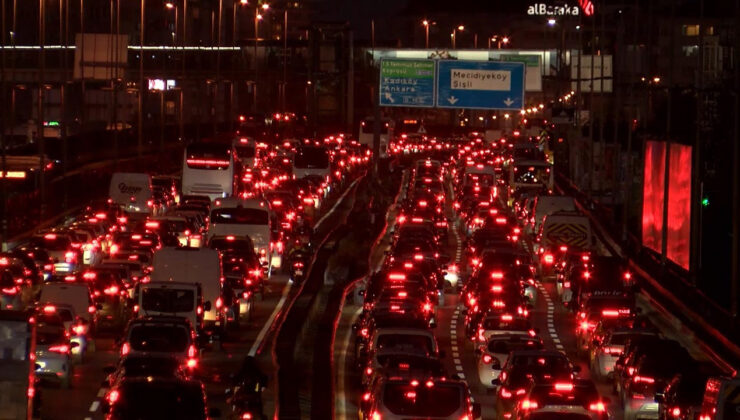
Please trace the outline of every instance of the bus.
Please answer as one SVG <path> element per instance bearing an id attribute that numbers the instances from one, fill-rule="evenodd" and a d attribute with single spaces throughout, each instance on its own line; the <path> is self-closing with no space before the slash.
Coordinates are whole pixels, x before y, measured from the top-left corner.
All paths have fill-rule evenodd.
<path id="1" fill-rule="evenodd" d="M 231 196 L 235 190 L 236 178 L 238 174 L 237 165 L 234 156 L 233 146 L 229 144 L 198 142 L 187 146 L 184 153 L 182 175 L 182 187 L 183 195 L 195 195 L 208 196 L 211 200 Z"/>
<path id="2" fill-rule="evenodd" d="M 2 410 L 0 418 L 12 420 L 29 420 L 38 416 L 39 398 L 35 375 L 36 327 L 32 315 L 26 312 L 5 310 L 0 310 L 0 348 L 2 352 L 0 356 L 0 406 Z"/>
<path id="3" fill-rule="evenodd" d="M 234 139 L 233 144 L 237 159 L 239 160 L 243 168 L 251 168 L 255 167 L 256 159 L 256 143 L 253 138 L 246 136 L 242 136 Z"/>
<path id="4" fill-rule="evenodd" d="M 390 140 L 394 135 L 394 129 L 395 125 L 393 120 L 389 118 L 381 118 L 380 137 L 380 141 L 379 158 L 384 158 L 388 157 L 388 151 Z M 358 140 L 361 145 L 365 145 L 371 150 L 373 150 L 374 126 L 374 118 L 370 117 L 361 121 L 360 126 Z"/>
<path id="5" fill-rule="evenodd" d="M 255 252 L 258 256 L 262 266 L 267 268 L 268 277 L 270 276 L 273 266 L 273 255 L 278 247 L 272 236 L 271 213 L 268 203 L 261 199 L 242 199 L 234 197 L 223 199 L 217 199 L 210 215 L 210 224 L 207 235 L 209 243 L 213 237 L 236 238 L 245 236 L 250 238 L 254 246 Z"/>
<path id="6" fill-rule="evenodd" d="M 331 174 L 331 165 L 329 151 L 326 147 L 316 146 L 300 146 L 295 153 L 293 163 L 293 173 L 297 179 L 309 177 L 318 177 L 328 182 Z"/>

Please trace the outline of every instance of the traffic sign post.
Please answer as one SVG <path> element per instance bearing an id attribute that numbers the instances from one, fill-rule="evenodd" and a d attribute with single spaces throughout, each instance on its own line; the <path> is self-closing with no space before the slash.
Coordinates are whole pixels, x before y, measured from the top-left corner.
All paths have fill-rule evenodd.
<path id="1" fill-rule="evenodd" d="M 429 108 L 434 107 L 435 90 L 435 62 L 431 60 L 417 60 L 383 59 L 380 64 L 379 106 L 404 107 L 420 107 Z"/>
<path id="2" fill-rule="evenodd" d="M 447 60 L 440 60 L 438 64 L 436 106 L 440 108 L 454 108 L 500 110 L 518 110 L 524 108 L 525 76 L 525 64 L 520 62 L 469 61 Z"/>

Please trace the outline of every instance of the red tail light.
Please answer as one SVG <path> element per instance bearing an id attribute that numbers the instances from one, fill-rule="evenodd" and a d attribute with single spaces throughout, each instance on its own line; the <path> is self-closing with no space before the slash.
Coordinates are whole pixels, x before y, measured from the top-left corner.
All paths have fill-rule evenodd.
<path id="1" fill-rule="evenodd" d="M 677 418 L 681 416 L 681 411 L 680 407 L 675 407 L 671 410 L 671 414 L 672 416 Z"/>
<path id="2" fill-rule="evenodd" d="M 366 338 L 369 336 L 369 332 L 368 328 L 365 327 L 360 330 L 360 335 Z"/>
<path id="3" fill-rule="evenodd" d="M 75 335 L 79 336 L 84 335 L 87 331 L 87 326 L 83 324 L 77 324 L 72 327 L 72 331 L 73 331 Z"/>
<path id="4" fill-rule="evenodd" d="M 96 307 L 92 305 L 88 307 L 88 311 L 90 314 L 94 314 L 96 311 Z"/>
<path id="5" fill-rule="evenodd" d="M 127 355 L 130 351 L 130 345 L 127 343 L 123 343 L 123 344 L 121 347 L 121 355 L 123 356 Z"/>
<path id="6" fill-rule="evenodd" d="M 477 337 L 478 341 L 483 342 L 485 341 L 485 337 L 484 334 L 485 330 L 479 327 Z"/>
<path id="7" fill-rule="evenodd" d="M 655 383 L 655 379 L 650 377 L 640 376 L 638 375 L 633 378 L 633 382 L 638 383 L 654 384 Z"/>
<path id="8" fill-rule="evenodd" d="M 71 263 L 75 262 L 76 258 L 76 253 L 71 251 L 69 251 L 65 253 L 65 262 L 70 263 Z"/>
<path id="9" fill-rule="evenodd" d="M 49 351 L 62 354 L 66 354 L 69 353 L 70 349 L 68 345 L 64 344 L 62 345 L 57 345 L 49 347 Z"/>
<path id="10" fill-rule="evenodd" d="M 550 265 L 554 263 L 554 259 L 553 255 L 548 253 L 549 254 L 545 254 L 543 258 L 544 258 L 545 265 L 546 264 Z"/>
<path id="11" fill-rule="evenodd" d="M 505 399 L 508 399 L 512 397 L 512 393 L 505 388 L 503 387 L 501 387 L 501 392 L 500 390 L 499 396 Z"/>
<path id="12" fill-rule="evenodd" d="M 484 354 L 482 357 L 482 362 L 485 364 L 491 364 L 493 359 L 493 357 L 487 354 Z"/>
<path id="13" fill-rule="evenodd" d="M 606 310 L 602 310 L 602 316 L 607 317 L 619 317 L 620 313 L 618 310 L 612 310 L 604 309 Z"/>
<path id="14" fill-rule="evenodd" d="M 524 410 L 535 410 L 538 408 L 538 404 L 536 401 L 528 400 L 530 399 L 526 399 L 522 401 L 520 407 Z"/>
<path id="15" fill-rule="evenodd" d="M 197 349 L 196 349 L 195 345 L 191 344 L 188 349 L 188 356 L 189 358 L 193 358 L 196 357 L 197 353 Z"/>
<path id="16" fill-rule="evenodd" d="M 560 391 L 565 391 L 570 392 L 573 390 L 574 386 L 572 383 L 556 383 L 554 386 L 555 390 Z"/>
<path id="17" fill-rule="evenodd" d="M 606 408 L 604 403 L 600 401 L 599 402 L 593 403 L 589 405 L 589 410 L 592 411 L 602 413 L 606 412 Z"/>
<path id="18" fill-rule="evenodd" d="M 223 302 L 221 297 L 218 297 L 216 301 L 216 308 L 219 309 L 223 306 Z"/>
<path id="19" fill-rule="evenodd" d="M 115 295 L 119 293 L 119 288 L 116 286 L 114 285 L 104 289 L 104 293 L 107 295 Z"/>

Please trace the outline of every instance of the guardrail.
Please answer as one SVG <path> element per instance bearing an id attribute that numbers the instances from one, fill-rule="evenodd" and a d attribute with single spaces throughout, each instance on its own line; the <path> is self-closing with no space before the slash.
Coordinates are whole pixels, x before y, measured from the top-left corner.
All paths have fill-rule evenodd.
<path id="1" fill-rule="evenodd" d="M 715 303 L 689 282 L 688 273 L 682 271 L 669 262 L 665 267 L 651 254 L 630 238 L 624 243 L 614 239 L 621 236 L 614 227 L 597 216 L 604 213 L 598 210 L 602 207 L 591 201 L 567 178 L 558 174 L 557 178 L 559 191 L 575 198 L 579 209 L 588 216 L 595 228 L 595 232 L 610 252 L 627 260 L 633 270 L 639 275 L 638 284 L 656 302 L 667 312 L 678 319 L 693 332 L 696 337 L 704 342 L 704 348 L 719 364 L 734 370 L 733 366 L 740 366 L 740 325 L 729 312 Z"/>

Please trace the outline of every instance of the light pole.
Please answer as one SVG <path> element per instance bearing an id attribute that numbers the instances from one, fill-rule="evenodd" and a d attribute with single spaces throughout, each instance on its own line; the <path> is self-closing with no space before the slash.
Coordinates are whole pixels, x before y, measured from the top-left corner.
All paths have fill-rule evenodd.
<path id="1" fill-rule="evenodd" d="M 165 90 L 160 91 L 160 121 L 161 125 L 160 130 L 160 151 L 164 150 L 165 124 L 166 122 L 164 100 L 165 91 L 167 88 L 167 84 L 165 81 Z M 177 45 L 177 38 L 179 14 L 179 7 L 171 2 L 166 2 L 165 6 L 167 10 L 174 10 L 175 15 L 174 30 L 171 34 L 172 36 L 172 44 L 175 49 Z M 180 123 L 182 120 L 182 113 L 180 113 Z M 167 79 L 166 74 L 167 74 L 165 70 L 165 79 Z M 167 24 L 167 28 L 169 31 L 169 25 Z M 178 126 L 182 126 L 181 122 Z"/>
<path id="2" fill-rule="evenodd" d="M 137 156 L 141 159 L 143 151 L 143 126 L 144 122 L 143 117 L 143 107 L 145 91 L 144 82 L 144 52 L 143 48 L 144 44 L 145 26 L 145 0 L 141 0 L 140 7 L 140 48 L 139 65 L 138 112 L 138 129 L 137 152 Z"/>
<path id="3" fill-rule="evenodd" d="M 430 22 L 426 19 L 422 21 L 422 25 L 424 26 L 425 30 L 425 49 L 429 49 L 429 30 Z"/>
<path id="4" fill-rule="evenodd" d="M 260 7 L 255 7 L 254 29 L 254 33 L 255 37 L 254 42 L 255 80 L 253 89 L 254 95 L 254 100 L 252 106 L 255 113 L 257 109 L 257 103 L 258 97 L 257 93 L 258 89 L 259 65 L 259 61 L 257 56 L 258 52 L 259 26 L 259 21 L 263 19 L 263 16 L 260 12 Z M 269 8 L 269 4 L 266 3 L 261 6 L 262 10 L 266 12 Z"/>
<path id="5" fill-rule="evenodd" d="M 456 32 L 459 31 L 461 32 L 465 30 L 465 29 L 464 25 L 459 25 L 458 27 L 454 28 L 453 27 L 453 31 L 451 35 L 452 41 L 452 49 L 456 49 Z"/>
<path id="6" fill-rule="evenodd" d="M 38 75 L 37 110 L 37 134 L 39 161 L 39 175 L 40 221 L 44 219 L 45 207 L 45 169 L 46 163 L 44 146 L 44 101 L 45 79 L 45 0 L 39 0 L 39 27 L 40 63 Z"/>
<path id="7" fill-rule="evenodd" d="M 236 78 L 236 60 L 232 59 L 232 73 L 230 87 L 230 100 L 231 102 L 229 124 L 229 130 L 233 132 L 233 125 L 235 121 L 235 114 L 234 109 L 237 102 L 234 100 L 236 92 L 235 88 Z M 237 41 L 237 11 L 240 6 L 244 6 L 248 4 L 248 0 L 234 0 L 232 22 L 232 45 L 236 47 Z"/>

